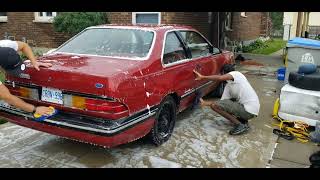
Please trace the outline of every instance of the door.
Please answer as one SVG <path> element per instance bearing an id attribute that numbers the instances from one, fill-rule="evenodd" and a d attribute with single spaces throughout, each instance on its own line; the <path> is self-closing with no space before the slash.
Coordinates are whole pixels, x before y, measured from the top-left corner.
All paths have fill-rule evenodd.
<path id="1" fill-rule="evenodd" d="M 195 77 L 193 71 L 194 67 L 192 63 L 190 63 L 190 56 L 187 52 L 186 46 L 184 45 L 182 40 L 179 36 L 176 31 L 167 32 L 164 43 L 164 47 L 162 59 L 162 63 L 164 68 L 163 71 L 166 76 L 166 82 L 170 82 L 172 88 L 172 92 L 177 92 L 179 97 L 181 97 L 180 106 L 180 111 L 186 108 L 192 101 L 194 97 L 194 91 L 196 84 Z"/>
<path id="2" fill-rule="evenodd" d="M 196 70 L 203 75 L 209 75 L 218 74 L 220 73 L 220 69 L 218 66 L 217 59 L 220 58 L 220 54 L 221 54 L 220 50 L 216 48 L 212 48 L 212 45 L 208 43 L 208 42 L 200 33 L 193 31 L 179 31 L 179 33 L 185 44 L 191 56 L 191 60 L 195 70 Z M 215 83 L 211 83 L 213 82 L 211 81 L 206 80 L 196 81 L 196 90 L 202 89 L 203 95 L 208 93 L 209 91 L 213 89 Z M 212 87 L 210 88 L 207 87 Z"/>

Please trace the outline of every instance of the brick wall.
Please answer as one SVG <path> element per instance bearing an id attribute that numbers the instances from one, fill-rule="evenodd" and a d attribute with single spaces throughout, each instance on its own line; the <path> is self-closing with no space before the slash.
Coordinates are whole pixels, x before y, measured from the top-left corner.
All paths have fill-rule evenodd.
<path id="1" fill-rule="evenodd" d="M 257 39 L 260 35 L 265 33 L 263 29 L 264 29 L 265 25 L 260 24 L 264 22 L 262 19 L 263 12 L 246 12 L 246 17 L 242 17 L 239 12 L 233 12 L 233 13 L 232 31 L 227 32 L 228 37 L 232 40 L 239 41 L 245 41 Z"/>
<path id="2" fill-rule="evenodd" d="M 208 18 L 208 13 L 206 12 L 161 12 L 161 24 L 176 24 L 189 25 L 193 27 L 199 31 L 208 38 L 209 29 Z M 110 11 L 109 16 L 110 23 L 119 24 L 132 24 L 132 12 L 111 12 Z"/>
<path id="3" fill-rule="evenodd" d="M 4 38 L 6 32 L 11 36 L 15 36 L 15 40 L 22 41 L 23 36 L 28 40 L 34 41 L 36 46 L 41 47 L 53 48 L 57 47 L 67 40 L 70 37 L 61 33 L 54 32 L 52 23 L 41 23 L 33 22 L 34 18 L 34 12 L 8 12 L 7 14 L 8 22 L 0 22 L 0 39 Z"/>
<path id="4" fill-rule="evenodd" d="M 196 29 L 208 38 L 209 34 L 209 33 L 208 12 L 162 12 L 162 17 L 161 15 L 162 22 L 160 23 L 165 24 L 178 24 L 187 25 L 191 26 Z"/>
<path id="5" fill-rule="evenodd" d="M 110 23 L 115 24 L 132 24 L 132 12 L 111 12 L 109 13 L 108 14 L 108 18 Z"/>
<path id="6" fill-rule="evenodd" d="M 272 24 L 271 18 L 269 12 L 261 12 L 261 22 L 260 29 L 261 27 L 260 32 L 260 36 L 270 36 L 271 32 Z"/>

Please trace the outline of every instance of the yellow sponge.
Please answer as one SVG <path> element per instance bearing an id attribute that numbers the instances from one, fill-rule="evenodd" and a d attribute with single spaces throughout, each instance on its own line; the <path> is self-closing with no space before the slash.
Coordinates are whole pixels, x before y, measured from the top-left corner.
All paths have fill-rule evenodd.
<path id="1" fill-rule="evenodd" d="M 43 121 L 43 120 L 56 114 L 57 114 L 57 110 L 53 107 L 52 106 L 48 107 L 51 109 L 50 115 L 42 115 L 35 113 L 33 114 L 35 115 L 33 115 L 36 120 L 39 121 Z"/>

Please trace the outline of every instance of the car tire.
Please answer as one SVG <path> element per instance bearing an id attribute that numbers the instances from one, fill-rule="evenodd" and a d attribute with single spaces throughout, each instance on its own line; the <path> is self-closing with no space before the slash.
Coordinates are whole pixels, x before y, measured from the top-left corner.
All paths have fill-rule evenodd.
<path id="1" fill-rule="evenodd" d="M 154 126 L 151 130 L 149 134 L 149 137 L 152 143 L 158 146 L 166 142 L 171 136 L 172 135 L 175 124 L 176 118 L 176 103 L 172 96 L 167 96 L 160 105 L 158 112 L 157 112 L 155 121 Z"/>
<path id="2" fill-rule="evenodd" d="M 295 87 L 303 89 L 316 91 L 320 91 L 320 72 L 316 72 L 311 74 L 300 74 L 296 72 L 290 72 L 288 80 L 290 85 L 294 86 Z"/>

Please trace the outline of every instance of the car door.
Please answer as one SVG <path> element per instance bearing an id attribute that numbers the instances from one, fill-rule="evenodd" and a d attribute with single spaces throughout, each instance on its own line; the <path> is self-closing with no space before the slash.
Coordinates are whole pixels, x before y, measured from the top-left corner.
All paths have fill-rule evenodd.
<path id="1" fill-rule="evenodd" d="M 171 31 L 166 34 L 164 43 L 164 47 L 162 59 L 162 62 L 166 76 L 171 83 L 172 87 L 172 91 L 176 92 L 181 99 L 180 104 L 180 111 L 186 108 L 191 103 L 194 98 L 194 91 L 196 84 L 195 77 L 193 71 L 194 67 L 192 63 L 190 63 L 190 56 L 187 52 L 186 47 L 181 38 L 176 31 Z"/>
<path id="2" fill-rule="evenodd" d="M 217 48 L 213 48 L 211 44 L 199 33 L 195 31 L 185 30 L 181 30 L 180 29 L 179 34 L 184 42 L 191 56 L 191 61 L 193 65 L 195 70 L 197 70 L 200 74 L 204 75 L 208 75 L 219 74 L 220 72 L 220 68 L 218 62 L 219 58 L 221 58 L 221 53 L 219 49 Z M 206 80 L 196 81 L 196 90 L 202 89 L 200 90 L 205 94 L 209 93 L 212 89 L 214 89 L 217 84 L 211 81 Z"/>

